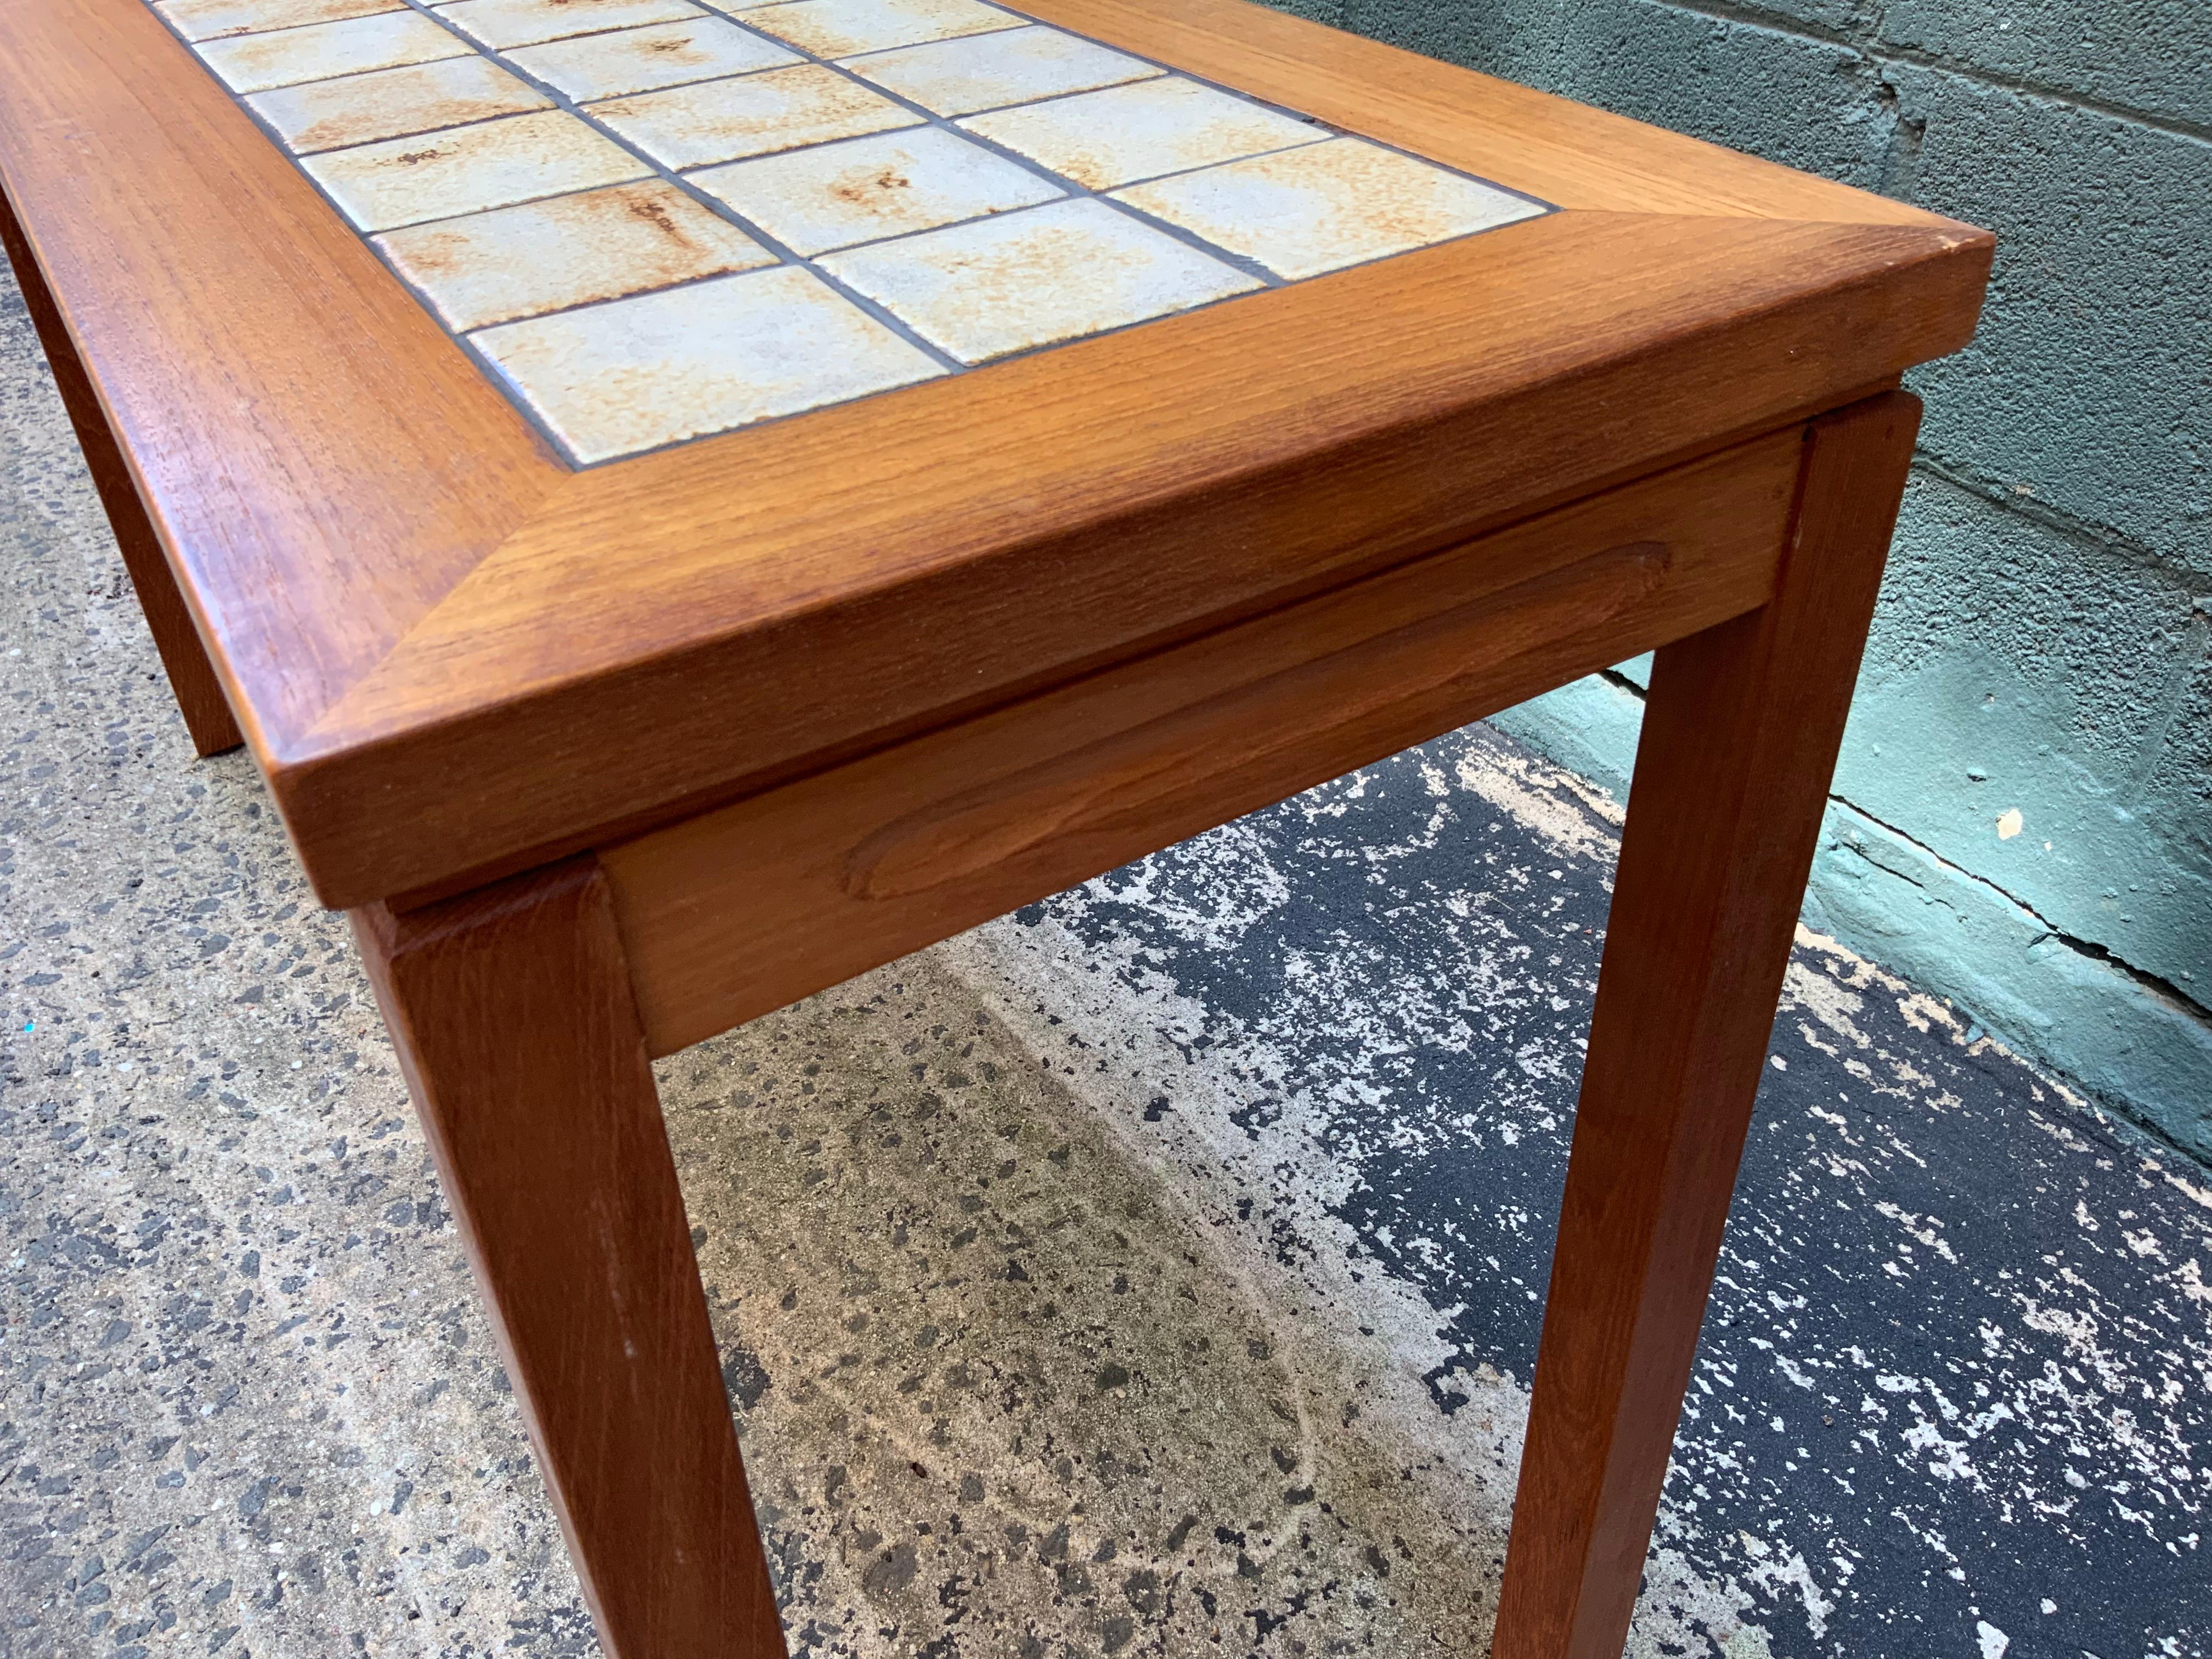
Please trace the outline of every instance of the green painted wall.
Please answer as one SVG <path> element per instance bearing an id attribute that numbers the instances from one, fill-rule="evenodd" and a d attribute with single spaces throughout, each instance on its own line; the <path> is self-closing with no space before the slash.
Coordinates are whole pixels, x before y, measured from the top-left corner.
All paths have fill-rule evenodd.
<path id="1" fill-rule="evenodd" d="M 1849 732 L 1806 919 L 1960 1005 L 1990 1030 L 2197 1154 L 2212 1158 L 2212 3 L 2190 0 L 1299 0 L 1285 9 L 1906 199 L 1996 229 L 2001 243 L 1984 323 L 1970 349 L 1913 378 L 1929 408 L 1922 447 Z M 1637 664 L 1513 711 L 1500 724 L 1616 787 L 1631 765 L 1642 674 Z"/>

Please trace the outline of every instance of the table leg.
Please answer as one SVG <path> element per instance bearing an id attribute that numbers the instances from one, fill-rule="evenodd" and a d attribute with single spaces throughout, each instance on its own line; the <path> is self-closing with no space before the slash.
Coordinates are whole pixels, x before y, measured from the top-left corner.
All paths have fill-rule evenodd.
<path id="1" fill-rule="evenodd" d="M 1790 540 L 1773 599 L 1763 608 L 1661 650 L 1646 708 L 1574 1134 L 1493 1648 L 1493 1659 L 1615 1659 L 1626 1641 L 1800 904 L 1917 423 L 1918 400 L 1893 392 L 1824 417 L 1809 428 Z"/>
<path id="2" fill-rule="evenodd" d="M 373 906 L 354 913 L 355 927 L 605 1650 L 612 1659 L 780 1659 L 787 1650 L 750 1499 L 675 1171 L 604 875 L 587 856 L 405 914 Z"/>
<path id="3" fill-rule="evenodd" d="M 0 241 L 13 268 L 196 750 L 203 757 L 239 746 L 244 740 L 94 388 L 5 196 L 0 193 Z"/>

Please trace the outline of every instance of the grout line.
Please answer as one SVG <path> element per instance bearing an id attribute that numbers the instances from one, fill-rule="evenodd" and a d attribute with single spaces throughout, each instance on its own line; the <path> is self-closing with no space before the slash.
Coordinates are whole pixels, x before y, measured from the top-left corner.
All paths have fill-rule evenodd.
<path id="1" fill-rule="evenodd" d="M 856 85 L 920 117 L 921 125 L 931 126 L 956 138 L 983 149 L 1058 187 L 1065 198 L 1087 198 L 1107 201 L 1109 205 L 1126 213 L 1129 211 L 1123 205 L 1026 155 L 957 125 L 957 118 L 943 115 L 913 99 L 886 87 L 880 86 L 845 66 L 845 61 L 823 58 L 805 47 L 773 37 L 767 37 L 799 54 L 811 64 L 827 69 Z M 1231 264 L 1244 274 L 1255 276 L 1269 288 L 1283 286 L 1282 280 L 1263 268 L 1178 228 L 1171 228 L 1176 239 L 1217 258 Z M 926 236 L 939 230 L 953 228 L 956 225 L 976 222 L 979 219 L 1006 217 L 1009 213 L 1033 210 L 1030 208 L 1019 208 L 995 214 L 984 214 L 921 230 L 899 233 L 890 236 L 872 239 L 872 246 L 914 236 Z M 945 41 L 911 43 L 907 47 L 881 47 L 875 52 L 849 55 L 854 58 L 873 56 L 884 52 L 909 49 L 912 46 L 949 44 L 952 41 L 977 40 L 994 33 L 1012 33 L 1013 28 L 980 31 L 973 35 L 947 37 Z M 1049 98 L 1028 100 L 1030 105 L 1057 101 L 1060 98 L 1081 96 L 1090 92 L 1110 90 L 1111 86 L 1063 94 Z M 734 158 L 731 162 L 705 164 L 690 171 L 700 172 L 714 167 L 736 165 L 746 161 L 766 159 L 764 155 Z M 789 150 L 768 153 L 787 155 L 821 146 L 799 146 Z M 790 3 L 792 0 L 770 0 L 770 4 Z M 888 130 L 891 132 L 913 131 L 913 127 Z M 1009 16 L 1021 16 L 1004 8 L 994 8 L 1006 11 Z M 1027 106 L 1027 105 L 1000 106 L 1003 108 Z M 962 368 L 981 366 L 962 364 Z M 853 142 L 849 140 L 834 140 L 830 143 Z M 1334 136 L 1325 126 L 1322 132 Z M 1147 82 L 1158 76 L 1142 77 Z M 1138 58 L 1133 60 L 1147 63 L 1151 60 Z M 1260 100 L 1246 99 L 1247 102 L 1256 103 Z M 888 136 L 884 135 L 860 135 L 857 137 Z M 845 252 L 842 248 L 825 252 Z M 1143 82 L 1115 83 L 1125 85 Z M 1311 118 L 1294 117 L 1305 121 Z M 1134 58 L 1133 54 L 1120 54 Z M 838 284 L 841 291 L 845 291 L 842 283 Z"/>
<path id="2" fill-rule="evenodd" d="M 393 276 L 415 295 L 432 319 L 507 395 L 526 418 L 576 471 L 610 465 L 718 434 L 696 433 L 649 449 L 630 451 L 601 460 L 586 462 L 556 433 L 524 391 L 471 337 L 475 334 L 544 317 L 558 316 L 709 282 L 784 266 L 805 270 L 851 305 L 920 351 L 947 374 L 958 374 L 1200 310 L 1310 278 L 1284 278 L 1258 261 L 1216 245 L 1190 230 L 1088 186 L 983 135 L 958 125 L 957 122 L 976 115 L 1060 101 L 1122 86 L 1144 85 L 1164 76 L 1178 77 L 1317 130 L 1316 137 L 1248 155 L 1124 181 L 1109 187 L 1112 191 L 1293 150 L 1346 136 L 1401 155 L 1438 171 L 1479 183 L 1500 193 L 1534 204 L 1546 214 L 1558 210 L 1551 204 L 1518 191 L 1361 134 L 1351 134 L 1304 113 L 1145 56 L 1001 6 L 988 6 L 1013 21 L 1003 28 L 980 30 L 972 34 L 875 48 L 835 60 L 743 22 L 744 12 L 732 13 L 708 4 L 691 16 L 600 29 L 497 48 L 475 39 L 429 0 L 402 0 L 393 11 L 370 15 L 387 17 L 403 10 L 429 19 L 468 50 L 463 54 L 504 70 L 550 100 L 550 108 L 514 112 L 325 150 L 296 152 L 246 100 L 253 95 L 235 91 L 218 76 L 213 77 L 285 155 Z M 970 365 L 937 346 L 890 309 L 842 281 L 812 257 L 801 255 L 733 206 L 701 188 L 690 176 L 714 168 L 914 131 L 929 126 L 1012 163 L 1059 190 L 1058 201 L 1091 199 L 1158 234 L 1164 235 L 1262 284 L 1261 290 L 1248 289 L 1101 329 L 1059 338 Z M 380 236 L 580 194 L 629 187 L 653 180 L 674 186 L 705 210 L 742 232 L 774 257 L 776 264 L 660 283 L 464 331 L 451 325 L 427 293 L 408 278 L 377 240 Z M 646 177 L 583 190 L 562 189 L 519 201 L 368 231 L 361 229 L 304 163 L 305 159 L 341 155 L 374 144 L 464 130 L 556 111 L 568 115 L 632 156 L 647 171 Z M 823 68 L 920 118 L 908 126 L 702 164 L 687 171 L 664 161 L 590 112 L 592 105 L 738 80 L 810 65 Z M 845 66 L 848 61 L 1016 31 L 1027 26 L 1048 28 L 1151 69 L 1155 74 L 965 112 L 959 117 L 943 115 Z M 506 53 L 572 40 L 586 40 L 647 28 L 709 21 L 725 21 L 753 38 L 793 54 L 797 61 L 585 100 L 578 100 Z M 902 232 L 822 252 L 833 254 L 919 238 L 995 218 L 1009 217 L 1054 204 L 1048 202 L 978 215 L 920 230 Z M 441 62 L 458 62 L 459 58 L 361 70 L 295 83 L 290 86 L 316 85 Z M 192 41 L 185 40 L 172 20 L 149 0 L 148 5 L 211 76 L 214 72 Z M 787 415 L 740 423 L 744 430 L 858 399 L 843 398 L 812 404 Z M 1485 227 L 1422 246 L 1440 246 L 1504 226 Z M 1378 255 L 1346 269 L 1419 250 L 1405 249 Z M 767 0 L 746 11 L 763 10 L 796 0 Z M 289 90 L 288 87 L 264 88 L 264 93 Z M 273 34 L 288 31 L 249 31 Z"/>
<path id="3" fill-rule="evenodd" d="M 772 254 L 779 265 L 788 265 L 807 270 L 860 309 L 950 373 L 961 373 L 966 367 L 926 340 L 904 323 L 872 301 L 845 288 L 798 254 L 763 228 L 698 187 L 680 171 L 650 154 L 640 144 L 630 140 L 591 114 L 586 106 L 525 66 L 503 55 L 499 50 L 472 42 L 483 58 L 514 76 L 553 100 L 555 108 L 586 123 L 590 129 L 636 158 L 648 171 L 648 177 L 677 188 L 714 216 L 732 225 Z M 623 294 L 532 314 L 531 318 L 509 319 L 510 323 L 531 320 L 535 317 L 566 314 L 707 281 L 712 276 L 632 289 Z M 748 35 L 766 44 L 796 52 L 760 32 L 745 28 L 733 19 L 718 12 L 706 12 L 698 19 L 672 20 L 681 21 L 697 21 L 711 16 L 730 23 Z M 772 73 L 776 70 L 799 67 L 798 63 L 765 66 L 758 70 L 679 85 L 692 86 L 712 84 L 714 81 L 745 79 L 751 75 Z M 612 460 L 630 459 L 653 451 L 626 452 L 623 456 L 588 463 L 579 459 L 564 442 L 561 447 L 579 469 L 611 464 Z M 440 15 L 423 0 L 408 0 L 413 9 L 431 17 L 458 35 L 461 33 L 457 26 Z M 439 315 L 437 320 L 457 337 L 468 342 L 471 353 L 479 362 L 489 361 L 488 356 L 462 331 L 455 330 Z M 497 378 L 518 401 L 528 404 L 530 400 L 522 387 L 502 371 Z M 440 220 L 415 222 L 418 224 L 447 222 L 474 216 L 474 212 L 499 210 L 475 210 L 470 214 L 450 216 Z M 629 31 L 625 30 L 599 30 L 576 36 L 563 36 L 562 40 L 587 39 Z M 601 102 L 615 101 L 617 97 L 648 95 L 652 93 L 672 88 L 652 88 L 647 93 L 619 94 L 592 101 Z M 710 434 L 702 433 L 672 441 L 676 443 L 689 442 Z M 588 192 L 559 191 L 550 197 L 532 198 L 535 200 L 557 199 L 561 195 Z M 742 271 L 715 273 L 716 277 L 749 274 Z M 436 316 L 435 307 L 424 295 L 425 303 Z M 546 45 L 553 42 L 533 42 L 529 45 Z M 485 325 L 486 329 L 507 325 Z M 813 404 L 809 410 L 830 405 Z M 764 424 L 755 421 L 747 425 Z M 416 228 L 412 225 L 394 229 Z"/>
<path id="4" fill-rule="evenodd" d="M 662 182 L 673 185 L 705 210 L 733 226 L 774 254 L 776 262 L 805 270 L 842 297 L 951 373 L 962 373 L 969 367 L 930 343 L 911 326 L 874 301 L 852 289 L 805 257 L 800 255 L 752 219 L 698 185 L 688 173 L 650 154 L 642 144 L 630 140 L 591 113 L 588 106 L 574 99 L 522 66 L 488 51 L 492 60 L 556 100 L 557 108 L 586 123 L 591 128 L 638 158 Z M 654 287 L 634 289 L 625 294 L 533 315 L 554 315 L 586 309 L 599 305 L 611 304 L 687 284 L 664 284 Z M 678 83 L 684 86 L 708 85 L 721 80 L 738 80 L 803 66 L 798 63 L 769 66 L 732 76 L 714 77 L 702 82 Z M 744 33 L 781 47 L 785 44 L 748 28 Z M 723 163 L 708 163 L 689 170 L 695 174 Z M 662 90 L 678 89 L 673 87 L 622 96 L 647 96 Z M 591 100 L 594 102 L 617 101 L 616 97 Z M 819 145 L 793 147 L 797 149 L 819 148 Z M 813 404 L 809 409 L 830 405 Z M 738 27 L 733 19 L 723 18 Z M 631 455 L 652 452 L 630 452 Z M 771 152 L 787 155 L 793 151 Z M 881 135 L 854 135 L 859 137 Z M 593 465 L 608 464 L 599 462 L 588 464 Z M 796 53 L 799 49 L 786 47 Z M 835 140 L 828 142 L 848 142 L 851 140 Z M 692 441 L 689 438 L 675 441 Z M 895 131 L 911 129 L 891 129 Z M 728 275 L 745 273 L 720 273 Z"/>
<path id="5" fill-rule="evenodd" d="M 524 116 L 552 112 L 548 107 L 541 106 L 537 108 L 513 110 L 416 131 L 392 134 L 381 138 L 306 151 L 295 150 L 287 146 L 287 153 L 303 173 L 305 161 L 341 155 L 380 144 L 410 139 L 422 139 L 436 133 L 460 131 Z M 460 217 L 466 215 L 447 215 L 437 220 L 410 222 L 413 223 L 441 222 L 447 219 Z M 365 236 L 386 233 L 359 231 L 356 226 L 357 233 Z M 495 210 L 475 210 L 471 211 L 488 211 Z M 408 227 L 392 227 L 396 229 Z"/>
<path id="6" fill-rule="evenodd" d="M 161 7 L 148 0 L 148 7 L 233 101 L 235 106 L 254 124 L 293 167 L 295 173 L 324 200 L 342 224 L 350 229 L 368 251 L 416 301 L 434 325 L 447 334 L 505 396 L 527 426 L 539 436 L 555 455 L 564 458 L 572 469 L 580 466 L 572 448 L 513 386 L 512 383 L 458 331 L 450 327 L 415 284 L 408 280 L 374 240 L 374 234 L 363 232 L 320 180 L 301 162 L 302 159 L 250 102 L 247 94 L 236 92 L 210 67 Z M 411 3 L 404 9 L 421 13 L 423 8 Z M 419 64 L 386 66 L 392 68 L 412 68 Z M 424 135 L 410 134 L 398 137 L 421 137 Z M 326 79 L 353 78 L 341 76 Z M 294 85 L 319 84 L 311 82 Z M 357 74 L 381 72 L 366 70 Z"/>
<path id="7" fill-rule="evenodd" d="M 648 289 L 552 307 L 460 327 L 445 318 L 433 303 L 426 305 L 449 331 L 465 339 L 483 333 L 544 318 L 564 316 L 629 298 L 665 294 L 738 276 L 763 274 L 784 267 L 784 262 L 773 258 L 758 263 L 676 280 Z M 605 188 L 618 190 L 665 183 L 658 179 L 641 179 Z M 449 223 L 453 221 L 442 221 L 431 223 Z M 517 206 L 537 205 L 532 202 Z"/>

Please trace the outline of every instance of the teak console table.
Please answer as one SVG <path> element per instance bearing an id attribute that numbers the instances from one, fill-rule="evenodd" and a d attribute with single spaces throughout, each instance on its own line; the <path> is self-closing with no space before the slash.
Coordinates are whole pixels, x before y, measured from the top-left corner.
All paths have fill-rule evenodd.
<path id="1" fill-rule="evenodd" d="M 1991 258 L 1979 230 L 1233 0 L 0 0 L 0 225 L 197 747 L 250 744 L 321 902 L 349 910 L 606 1649 L 619 1659 L 776 1656 L 785 1651 L 647 1060 L 1205 829 L 1637 653 L 1657 648 L 1585 1070 L 1493 1652 L 1508 1659 L 1595 1659 L 1623 1645 L 1822 806 L 1917 427 L 1900 373 L 1968 340 Z"/>

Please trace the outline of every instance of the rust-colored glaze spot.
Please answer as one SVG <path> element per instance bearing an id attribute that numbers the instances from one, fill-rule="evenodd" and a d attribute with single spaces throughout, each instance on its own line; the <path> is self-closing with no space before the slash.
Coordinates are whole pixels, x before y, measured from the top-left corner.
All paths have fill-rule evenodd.
<path id="1" fill-rule="evenodd" d="M 377 240 L 386 252 L 455 327 L 471 329 L 774 263 L 770 253 L 676 186 L 655 180 L 545 200 L 395 232 Z"/>
<path id="2" fill-rule="evenodd" d="M 1013 162 L 940 128 L 924 127 L 741 162 L 693 175 L 694 181 L 805 255 L 1000 213 L 1052 200 L 1062 193 L 1059 187 Z"/>
<path id="3" fill-rule="evenodd" d="M 307 157 L 301 162 L 362 230 L 376 232 L 638 179 L 650 172 L 645 165 L 571 114 L 551 109 L 459 128 L 440 136 L 434 144 L 402 139 Z"/>
<path id="4" fill-rule="evenodd" d="M 710 82 L 800 63 L 797 55 L 724 19 L 703 16 L 638 27 L 623 27 L 569 36 L 512 50 L 507 55 L 514 64 L 580 103 L 592 104 L 663 89 L 680 82 Z"/>
<path id="5" fill-rule="evenodd" d="M 1260 281 L 1095 199 L 1067 200 L 826 256 L 820 262 L 839 279 L 886 307 L 928 340 L 965 362 L 978 363 L 1013 352 L 1134 323 L 1261 287 Z"/>
<path id="6" fill-rule="evenodd" d="M 635 194 L 623 203 L 622 210 L 651 225 L 668 237 L 688 246 L 684 233 L 675 223 L 665 201 L 659 197 Z"/>
<path id="7" fill-rule="evenodd" d="M 1319 141 L 1330 136 L 1327 130 L 1182 76 L 1164 76 L 967 118 L 960 124 L 1092 189 L 1103 191 L 1136 180 Z"/>
<path id="8" fill-rule="evenodd" d="M 684 169 L 751 155 L 790 150 L 862 134 L 920 125 L 923 118 L 826 65 L 803 65 L 668 88 L 590 105 L 589 112 L 667 167 Z"/>
<path id="9" fill-rule="evenodd" d="M 790 3 L 753 9 L 746 15 L 747 24 L 823 58 L 841 58 L 860 53 L 1014 28 L 1027 20 L 975 0 L 801 0 Z"/>
<path id="10" fill-rule="evenodd" d="M 582 461 L 590 462 L 934 377 L 945 372 L 922 351 L 873 319 L 805 270 L 779 265 L 485 329 L 472 338 L 513 380 L 547 424 Z"/>
<path id="11" fill-rule="evenodd" d="M 703 14 L 688 0 L 460 0 L 438 5 L 439 16 L 494 52 L 505 52 L 598 33 L 625 30 L 641 26 L 696 19 Z"/>
<path id="12" fill-rule="evenodd" d="M 428 17 L 410 10 L 395 11 L 199 42 L 195 50 L 220 78 L 235 92 L 246 94 L 468 54 L 468 45 Z"/>
<path id="13" fill-rule="evenodd" d="M 164 0 L 160 11 L 188 40 L 199 41 L 236 35 L 266 33 L 404 9 L 404 0 Z"/>
<path id="14" fill-rule="evenodd" d="M 1533 203 L 1416 159 L 1356 139 L 1340 138 L 1133 186 L 1115 193 L 1118 198 L 1265 265 L 1284 277 L 1301 278 L 1536 216 L 1543 210 Z"/>
<path id="15" fill-rule="evenodd" d="M 912 180 L 895 170 L 886 169 L 870 177 L 864 174 L 856 178 L 849 175 L 831 185 L 830 193 L 838 199 L 853 204 L 870 212 L 881 214 L 891 210 L 890 205 L 882 199 L 885 192 L 909 189 Z"/>
<path id="16" fill-rule="evenodd" d="M 307 154 L 417 135 L 550 107 L 553 100 L 485 58 L 466 56 L 257 94 L 246 100 L 296 154 Z"/>

